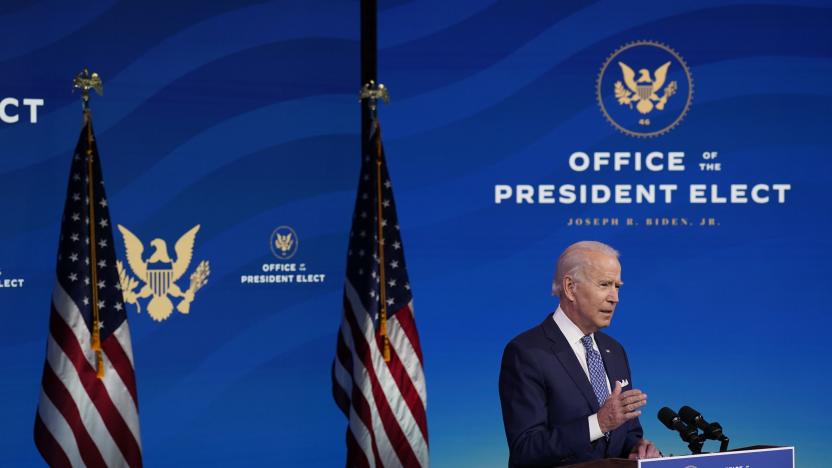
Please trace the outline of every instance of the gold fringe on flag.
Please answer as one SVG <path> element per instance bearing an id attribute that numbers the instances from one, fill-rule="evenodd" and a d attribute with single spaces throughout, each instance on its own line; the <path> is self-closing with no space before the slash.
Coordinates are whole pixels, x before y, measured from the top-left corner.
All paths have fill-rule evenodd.
<path id="1" fill-rule="evenodd" d="M 391 358 L 389 339 L 387 332 L 387 313 L 384 253 L 383 218 L 382 217 L 383 212 L 382 201 L 383 196 L 382 187 L 382 147 L 380 129 L 377 119 L 375 123 L 377 156 L 376 161 L 377 191 L 377 222 L 379 259 L 380 289 L 380 320 L 379 331 L 383 341 L 383 357 L 385 362 L 390 362 Z"/>
<path id="2" fill-rule="evenodd" d="M 97 263 L 96 252 L 94 195 L 92 118 L 89 106 L 89 90 L 94 89 L 102 95 L 102 81 L 97 73 L 90 74 L 86 68 L 84 71 L 78 74 L 73 81 L 74 89 L 81 89 L 82 97 L 84 124 L 87 130 L 87 147 L 86 151 L 87 173 L 87 188 L 89 231 L 89 251 L 92 298 L 92 332 L 91 347 L 96 357 L 96 374 L 99 379 L 104 378 L 104 367 L 103 352 L 101 347 L 100 330 L 101 326 L 98 294 Z"/>

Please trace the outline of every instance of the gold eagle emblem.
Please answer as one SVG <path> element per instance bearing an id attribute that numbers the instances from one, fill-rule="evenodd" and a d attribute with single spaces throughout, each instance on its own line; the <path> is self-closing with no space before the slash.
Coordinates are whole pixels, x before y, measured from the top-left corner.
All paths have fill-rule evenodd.
<path id="1" fill-rule="evenodd" d="M 275 245 L 285 256 L 290 249 L 291 249 L 294 242 L 291 231 L 284 235 L 279 234 L 279 233 L 275 235 Z"/>
<path id="2" fill-rule="evenodd" d="M 173 304 L 169 297 L 181 298 L 176 308 L 180 313 L 187 314 L 197 291 L 206 284 L 210 273 L 209 262 L 202 260 L 190 276 L 190 285 L 184 293 L 176 283 L 186 272 L 191 262 L 196 235 L 201 225 L 196 225 L 180 237 L 174 245 L 175 259 L 170 258 L 166 242 L 158 237 L 149 243 L 154 250 L 146 261 L 144 257 L 144 245 L 138 237 L 122 225 L 117 226 L 122 233 L 128 264 L 134 275 L 144 283 L 137 293 L 135 289 L 139 286 L 139 281 L 129 275 L 121 261 L 117 261 L 120 283 L 125 302 L 136 305 L 140 314 L 142 308 L 138 300 L 153 296 L 147 305 L 148 314 L 156 321 L 162 321 L 168 318 L 173 310 Z"/>
<path id="3" fill-rule="evenodd" d="M 638 79 L 634 70 L 624 63 L 619 61 L 618 63 L 621 69 L 624 84 L 620 81 L 615 81 L 615 97 L 620 105 L 627 105 L 632 109 L 634 102 L 637 110 L 642 114 L 650 114 L 654 109 L 663 110 L 668 99 L 676 93 L 677 84 L 674 80 L 665 86 L 668 69 L 672 62 L 666 62 L 655 70 L 651 79 L 649 70 L 643 68 L 639 70 Z M 661 96 L 658 95 L 664 86 L 664 91 Z"/>

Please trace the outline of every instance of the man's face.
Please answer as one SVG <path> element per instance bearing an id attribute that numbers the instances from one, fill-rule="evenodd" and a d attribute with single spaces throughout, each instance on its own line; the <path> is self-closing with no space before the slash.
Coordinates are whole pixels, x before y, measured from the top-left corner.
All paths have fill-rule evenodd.
<path id="1" fill-rule="evenodd" d="M 606 254 L 593 252 L 587 255 L 588 262 L 583 271 L 583 275 L 577 275 L 573 291 L 575 316 L 574 320 L 578 327 L 586 334 L 592 333 L 610 325 L 613 313 L 619 299 L 618 294 L 622 284 L 620 263 L 615 257 Z"/>

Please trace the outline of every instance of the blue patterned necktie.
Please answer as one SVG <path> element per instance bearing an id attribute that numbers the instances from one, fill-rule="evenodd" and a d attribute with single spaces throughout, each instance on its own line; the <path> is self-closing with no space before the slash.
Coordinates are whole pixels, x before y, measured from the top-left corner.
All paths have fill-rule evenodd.
<path id="1" fill-rule="evenodd" d="M 586 351 L 586 359 L 591 383 L 600 407 L 601 407 L 609 396 L 609 392 L 606 381 L 606 376 L 603 363 L 599 352 L 594 349 L 591 336 L 588 335 L 581 338 L 581 341 Z"/>

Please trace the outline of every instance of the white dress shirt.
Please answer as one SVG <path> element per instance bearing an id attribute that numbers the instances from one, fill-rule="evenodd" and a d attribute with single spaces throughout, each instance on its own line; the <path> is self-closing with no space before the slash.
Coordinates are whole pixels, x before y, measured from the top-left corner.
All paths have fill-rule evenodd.
<path id="1" fill-rule="evenodd" d="M 559 306 L 553 315 L 554 321 L 569 343 L 590 383 L 591 384 L 586 356 L 586 350 L 581 341 L 584 334 L 566 315 Z M 605 436 L 599 425 L 597 413 L 588 416 L 590 442 Z M 594 334 L 590 334 L 593 348 L 601 355 L 600 351 L 594 338 Z M 611 389 L 609 380 L 605 373 L 605 381 L 609 392 L 611 395 Z"/>

